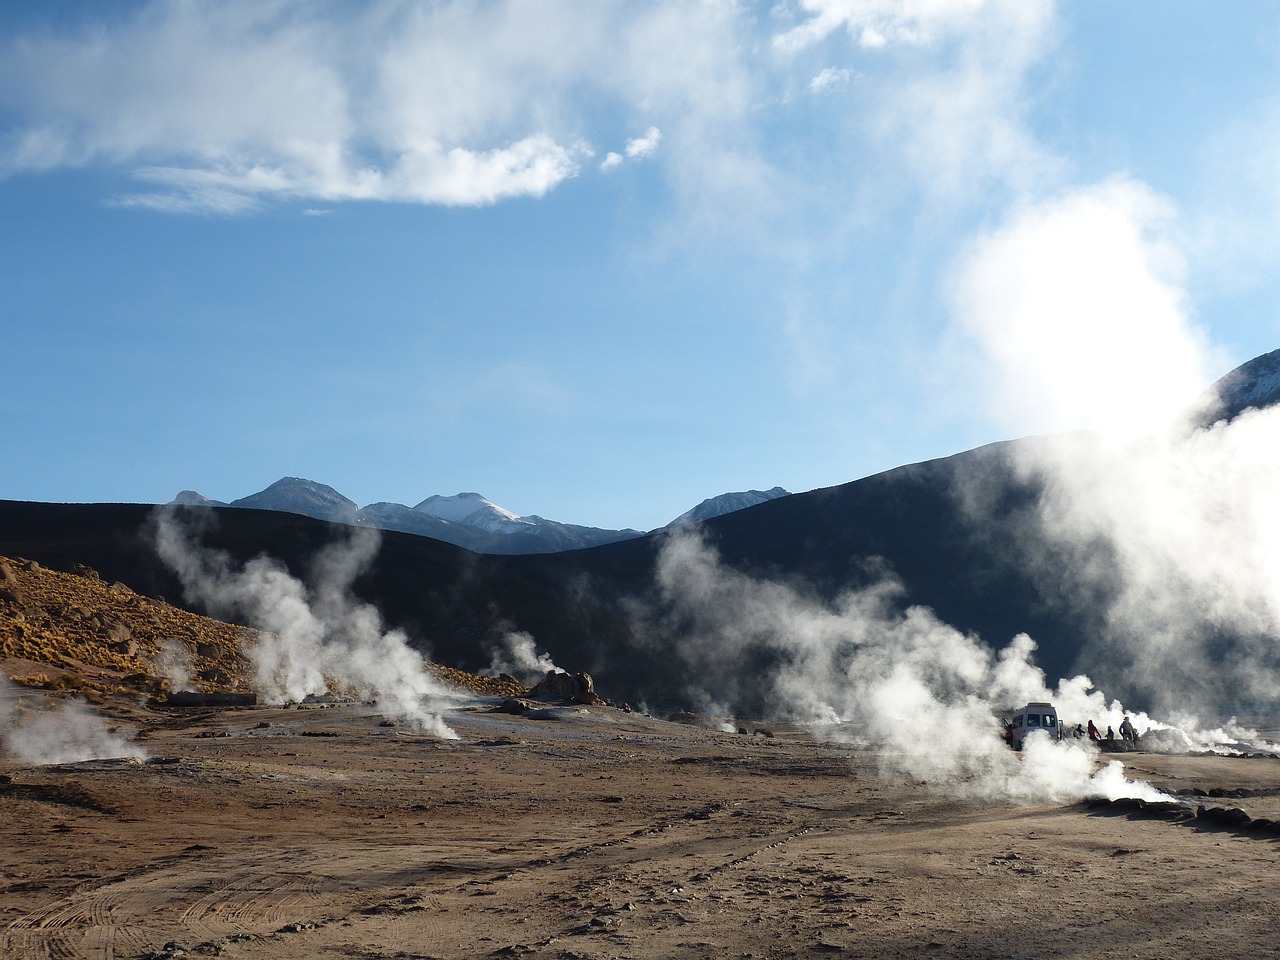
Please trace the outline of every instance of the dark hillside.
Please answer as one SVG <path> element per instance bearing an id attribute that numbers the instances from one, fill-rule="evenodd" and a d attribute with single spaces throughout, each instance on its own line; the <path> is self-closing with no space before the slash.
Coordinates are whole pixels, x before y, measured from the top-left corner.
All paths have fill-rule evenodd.
<path id="1" fill-rule="evenodd" d="M 997 444 L 948 458 L 908 466 L 858 481 L 773 500 L 704 522 L 702 532 L 727 564 L 760 578 L 792 583 L 831 599 L 847 589 L 867 586 L 890 571 L 904 586 L 903 605 L 927 605 L 954 628 L 977 634 L 998 648 L 1022 631 L 1033 635 L 1040 647 L 1038 661 L 1052 677 L 1067 675 L 1076 666 L 1081 624 L 1034 581 L 1020 553 L 1019 517 L 1036 502 L 1037 491 L 1015 477 L 1006 460 L 1009 444 Z M 653 565 L 665 535 L 652 535 L 639 540 L 550 556 L 502 558 L 495 584 L 518 584 L 530 594 L 507 608 L 523 630 L 527 629 L 563 663 L 588 655 L 589 668 L 609 679 L 617 675 L 661 691 L 680 662 L 673 637 L 666 648 L 643 655 L 634 649 L 621 598 L 653 598 Z M 959 488 L 974 489 L 991 521 L 971 522 L 956 496 Z"/>
<path id="2" fill-rule="evenodd" d="M 1015 558 L 1005 530 L 975 528 L 958 508 L 952 489 L 959 478 L 980 478 L 984 497 L 1010 517 L 1034 495 L 1014 481 L 999 445 L 900 469 L 843 485 L 777 499 L 705 522 L 702 530 L 727 563 L 756 576 L 803 583 L 826 598 L 868 582 L 887 566 L 905 585 L 904 603 L 931 606 L 946 621 L 1000 646 L 1021 630 L 1029 632 L 1042 644 L 1041 663 L 1055 676 L 1071 668 L 1077 652 L 1063 618 L 1045 605 Z M 522 556 L 482 556 L 429 538 L 387 532 L 372 568 L 354 585 L 359 598 L 376 605 L 389 625 L 402 628 L 439 662 L 471 670 L 487 665 L 491 646 L 508 630 L 528 630 L 562 667 L 592 671 L 606 696 L 666 705 L 680 697 L 671 677 L 681 672 L 678 635 L 649 639 L 643 650 L 635 640 L 630 603 L 655 603 L 652 569 L 665 534 L 564 553 Z M 24 503 L 0 500 L 0 554 L 30 558 L 59 570 L 81 562 L 140 591 L 185 604 L 180 585 L 154 554 L 147 532 L 153 506 Z M 293 514 L 192 506 L 192 518 L 214 518 L 202 541 L 244 562 L 264 552 L 278 559 L 296 576 L 306 580 L 312 558 L 324 546 L 347 535 L 349 528 Z"/>

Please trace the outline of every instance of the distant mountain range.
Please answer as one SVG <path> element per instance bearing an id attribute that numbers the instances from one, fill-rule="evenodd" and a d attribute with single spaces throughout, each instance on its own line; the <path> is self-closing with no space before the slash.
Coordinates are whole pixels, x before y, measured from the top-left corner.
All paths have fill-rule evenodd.
<path id="1" fill-rule="evenodd" d="M 641 537 L 645 533 L 632 529 L 614 530 L 556 522 L 534 515 L 522 516 L 500 507 L 478 493 L 466 492 L 451 496 L 432 495 L 413 507 L 391 502 L 374 503 L 362 508 L 330 486 L 305 479 L 286 476 L 259 492 L 231 502 L 216 501 L 190 490 L 181 491 L 171 503 L 192 506 L 226 507 L 281 511 L 327 521 L 431 537 L 478 553 L 512 555 L 546 553 L 585 548 Z M 775 487 L 767 491 L 756 490 L 723 494 L 706 500 L 669 523 L 664 529 L 700 522 L 789 494 L 784 488 Z"/>
<path id="2" fill-rule="evenodd" d="M 1037 661 L 1051 679 L 1086 672 L 1112 695 L 1128 702 L 1143 686 L 1143 664 L 1116 662 L 1093 646 L 1108 597 L 1080 597 L 1061 590 L 1055 571 L 1083 559 L 1066 552 L 1028 564 L 1025 520 L 1036 511 L 1046 485 L 1018 468 L 1019 454 L 1063 439 L 1040 437 L 997 443 L 946 458 L 905 466 L 843 485 L 768 499 L 697 521 L 724 569 L 760 582 L 790 585 L 815 601 L 833 603 L 850 590 L 880 582 L 886 570 L 902 585 L 893 603 L 931 608 L 942 622 L 1003 648 L 1017 633 L 1028 632 L 1038 643 Z M 525 631 L 560 666 L 590 672 L 605 696 L 662 709 L 697 705 L 696 691 L 708 691 L 707 678 L 699 672 L 733 673 L 732 685 L 710 691 L 737 714 L 768 709 L 771 664 L 766 653 L 744 646 L 702 663 L 689 656 L 698 629 L 663 593 L 659 558 L 676 533 L 669 527 L 580 550 L 487 556 L 442 540 L 387 528 L 375 559 L 352 587 L 357 597 L 378 607 L 387 625 L 400 629 L 438 662 L 474 670 L 488 666 L 493 652 L 511 631 Z M 427 499 L 424 509 L 378 504 L 363 509 L 321 485 L 282 481 L 271 497 L 292 492 L 292 507 L 250 510 L 209 504 L 202 497 L 192 511 L 200 521 L 201 541 L 241 564 L 265 554 L 283 564 L 297 578 L 311 577 L 317 553 L 346 536 L 359 515 L 408 516 L 423 524 L 452 524 L 490 537 L 509 536 L 496 531 L 533 518 L 513 517 L 476 495 Z M 156 507 L 135 504 L 49 504 L 0 501 L 0 556 L 27 557 L 58 570 L 88 565 L 141 591 L 209 613 L 194 601 L 184 601 L 183 586 L 157 556 L 152 532 Z M 1223 406 L 1205 422 L 1280 402 L 1280 350 L 1243 364 L 1216 384 Z M 285 502 L 265 497 L 272 487 L 238 506 Z M 978 490 L 983 498 L 981 517 L 966 498 Z M 1221 635 L 1221 657 L 1231 657 L 1233 639 Z M 299 514 L 331 511 L 325 521 Z M 1102 563 L 1105 555 L 1090 553 L 1083 561 Z"/>

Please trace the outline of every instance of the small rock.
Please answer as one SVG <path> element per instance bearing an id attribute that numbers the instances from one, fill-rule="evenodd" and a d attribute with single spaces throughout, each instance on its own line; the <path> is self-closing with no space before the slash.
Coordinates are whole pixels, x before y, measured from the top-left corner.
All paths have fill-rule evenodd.
<path id="1" fill-rule="evenodd" d="M 100 574 L 94 569 L 82 563 L 75 563 L 72 568 L 73 573 L 91 580 L 101 580 Z"/>

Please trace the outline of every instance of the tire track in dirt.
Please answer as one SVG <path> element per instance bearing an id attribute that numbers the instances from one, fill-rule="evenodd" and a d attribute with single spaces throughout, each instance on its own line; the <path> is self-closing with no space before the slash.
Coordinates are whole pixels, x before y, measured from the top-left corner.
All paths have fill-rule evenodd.
<path id="1" fill-rule="evenodd" d="M 636 949 L 639 936 L 663 938 L 692 922 L 684 911 L 703 909 L 701 901 L 720 898 L 717 881 L 724 875 L 819 828 L 810 818 L 779 814 L 778 810 L 757 811 L 762 818 L 750 836 L 724 832 L 727 823 L 756 818 L 733 802 L 711 802 L 675 815 L 668 814 L 624 834 L 602 838 L 554 857 L 540 859 L 508 875 L 471 883 L 488 887 L 475 893 L 489 893 L 498 882 L 525 887 L 525 906 L 515 890 L 505 890 L 499 912 L 522 914 L 536 901 L 544 915 L 558 915 L 559 921 L 536 932 L 529 929 L 529 940 L 500 947 L 516 954 L 562 942 L 578 948 L 614 952 L 619 948 Z"/>
<path id="2" fill-rule="evenodd" d="M 0 938 L 0 955 L 7 960 L 58 960 L 87 957 L 91 960 L 113 960 L 118 956 L 134 956 L 152 940 L 145 930 L 148 910 L 131 899 L 126 890 L 103 890 L 67 897 L 12 922 Z"/>
<path id="3" fill-rule="evenodd" d="M 299 869 L 296 851 L 271 852 L 247 861 L 222 858 L 169 864 L 146 875 L 71 894 L 11 922 L 0 935 L 0 956 L 7 960 L 60 960 L 83 957 L 100 960 L 134 956 L 172 940 L 210 941 L 229 934 L 248 933 L 265 934 L 311 913 L 322 896 L 318 888 L 324 878 L 323 863 L 313 871 Z"/>
<path id="4" fill-rule="evenodd" d="M 271 933 L 286 923 L 309 919 L 322 897 L 320 886 L 328 877 L 327 862 L 311 854 L 304 862 L 298 850 L 286 849 L 260 852 L 247 858 L 242 855 L 209 857 L 174 870 L 165 878 L 176 901 L 172 928 L 197 941 L 210 941 L 230 935 Z"/>

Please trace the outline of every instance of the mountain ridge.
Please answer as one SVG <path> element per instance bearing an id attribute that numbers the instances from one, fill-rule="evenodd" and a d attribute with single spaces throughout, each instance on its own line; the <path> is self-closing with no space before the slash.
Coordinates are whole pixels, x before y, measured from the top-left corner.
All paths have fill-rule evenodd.
<path id="1" fill-rule="evenodd" d="M 974 635 L 998 652 L 1026 633 L 1038 644 L 1037 663 L 1050 678 L 1086 673 L 1111 695 L 1142 708 L 1143 664 L 1119 661 L 1094 644 L 1113 590 L 1106 577 L 1090 579 L 1091 594 L 1063 591 L 1059 572 L 1069 563 L 1107 561 L 1096 550 L 1079 559 L 1067 549 L 1030 557 L 1025 535 L 1050 481 L 1020 469 L 1019 460 L 1080 439 L 1066 435 L 1003 441 L 833 486 L 777 498 L 700 522 L 699 538 L 729 583 L 768 585 L 762 596 L 788 590 L 818 611 L 833 610 L 860 590 L 894 589 L 877 595 L 891 614 L 924 608 L 962 635 Z M 748 717 L 776 702 L 770 648 L 739 638 L 714 660 L 697 660 L 698 624 L 671 594 L 661 566 L 682 530 L 666 529 L 581 550 L 485 556 L 434 538 L 389 530 L 350 590 L 436 661 L 471 670 L 485 667 L 506 636 L 526 633 L 559 665 L 592 673 L 601 689 L 614 699 L 665 707 L 698 706 L 700 692 Z M 155 553 L 156 507 L 137 504 L 47 504 L 0 501 L 0 555 L 29 558 L 62 570 L 83 562 L 142 593 L 181 597 L 184 587 Z M 190 520 L 203 545 L 242 565 L 266 555 L 303 581 L 316 575 L 316 556 L 351 537 L 351 527 L 292 513 L 211 505 L 169 507 Z M 1241 410 L 1266 403 L 1273 364 L 1269 361 L 1240 367 L 1231 383 Z M 1232 635 L 1214 635 L 1213 656 L 1232 657 Z M 425 521 L 445 522 L 402 507 Z"/>
<path id="2" fill-rule="evenodd" d="M 430 537 L 482 554 L 529 554 L 581 549 L 644 536 L 645 532 L 629 528 L 618 530 L 565 523 L 533 515 L 519 515 L 490 501 L 478 492 L 464 492 L 451 496 L 431 495 L 412 507 L 400 503 L 381 501 L 362 507 L 324 483 L 297 477 L 283 477 L 257 493 L 229 502 L 213 500 L 191 490 L 183 490 L 169 503 L 176 505 L 272 510 L 301 515 L 324 521 Z M 767 491 L 731 492 L 707 499 L 658 530 L 699 522 L 790 493 L 779 486 Z"/>

